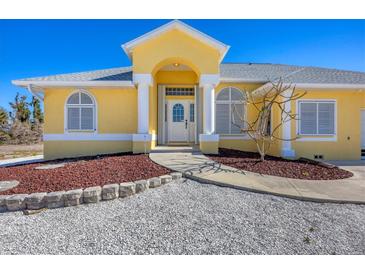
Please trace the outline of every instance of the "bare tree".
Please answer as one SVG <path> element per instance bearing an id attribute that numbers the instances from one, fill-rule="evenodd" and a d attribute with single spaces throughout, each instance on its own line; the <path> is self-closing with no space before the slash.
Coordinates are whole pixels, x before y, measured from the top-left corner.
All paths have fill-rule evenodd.
<path id="1" fill-rule="evenodd" d="M 276 82 L 271 81 L 265 85 L 266 87 L 254 94 L 251 92 L 246 92 L 247 98 L 240 103 L 250 105 L 257 111 L 257 116 L 252 121 L 248 120 L 246 116 L 239 114 L 235 106 L 234 106 L 232 111 L 234 112 L 232 123 L 240 129 L 241 133 L 247 134 L 256 144 L 258 152 L 260 155 L 261 161 L 265 161 L 265 156 L 270 149 L 271 145 L 275 140 L 290 141 L 294 140 L 297 138 L 284 139 L 278 135 L 279 131 L 284 123 L 291 122 L 291 120 L 297 120 L 297 114 L 286 109 L 285 105 L 302 97 L 307 93 L 305 91 L 297 93 L 295 86 L 283 83 L 282 79 L 280 79 Z M 271 111 L 276 108 L 280 111 L 280 121 L 275 125 L 271 125 Z M 235 116 L 237 119 L 235 122 Z"/>

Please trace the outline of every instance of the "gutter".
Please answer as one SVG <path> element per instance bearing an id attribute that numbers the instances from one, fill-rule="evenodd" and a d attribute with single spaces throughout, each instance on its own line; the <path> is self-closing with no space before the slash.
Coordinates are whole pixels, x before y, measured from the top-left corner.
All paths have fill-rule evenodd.
<path id="1" fill-rule="evenodd" d="M 135 86 L 132 81 L 38 81 L 18 80 L 13 80 L 12 83 L 14 85 L 27 88 L 29 85 L 33 85 L 41 88 L 50 87 L 135 87 Z"/>
<path id="2" fill-rule="evenodd" d="M 28 91 L 35 97 L 39 99 L 40 101 L 44 101 L 44 97 L 39 94 L 40 92 L 43 93 L 44 93 L 44 90 L 43 89 L 38 87 L 38 92 L 36 91 L 34 86 L 30 84 L 27 87 Z"/>

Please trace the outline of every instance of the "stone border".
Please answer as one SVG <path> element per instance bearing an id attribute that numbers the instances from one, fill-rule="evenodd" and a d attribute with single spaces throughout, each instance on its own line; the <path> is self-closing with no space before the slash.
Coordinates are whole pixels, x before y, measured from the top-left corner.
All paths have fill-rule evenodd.
<path id="1" fill-rule="evenodd" d="M 65 191 L 61 191 L 46 193 L 19 194 L 9 195 L 0 195 L 0 212 L 27 210 L 39 210 L 45 208 L 51 209 L 64 207 L 75 206 L 85 203 L 85 204 L 96 203 L 115 199 L 119 198 L 123 198 L 145 191 L 150 188 L 155 188 L 171 182 L 181 182 L 183 177 L 181 172 L 174 172 L 170 174 L 152 178 L 145 180 L 140 180 L 132 182 L 126 182 L 118 184 L 109 184 L 102 187 L 100 186 L 89 187 L 84 189 L 77 189 Z"/>

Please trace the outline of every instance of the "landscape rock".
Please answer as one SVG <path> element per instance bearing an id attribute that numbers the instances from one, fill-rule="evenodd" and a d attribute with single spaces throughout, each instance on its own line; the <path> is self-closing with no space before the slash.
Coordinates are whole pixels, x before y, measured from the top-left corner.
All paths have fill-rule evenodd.
<path id="1" fill-rule="evenodd" d="M 100 186 L 96 186 L 94 187 L 89 187 L 85 189 L 84 188 L 83 195 L 83 199 L 84 203 L 96 203 L 100 201 L 101 199 L 101 193 L 102 189 Z"/>
<path id="2" fill-rule="evenodd" d="M 161 179 L 161 183 L 164 184 L 170 183 L 172 180 L 172 176 L 170 175 L 163 175 L 159 177 Z"/>
<path id="3" fill-rule="evenodd" d="M 64 199 L 64 204 L 66 207 L 71 206 L 75 206 L 79 205 L 83 203 L 83 190 L 81 189 L 76 189 L 74 190 L 70 190 L 64 193 L 63 197 Z"/>
<path id="4" fill-rule="evenodd" d="M 7 210 L 6 203 L 6 199 L 11 196 L 7 195 L 0 195 L 0 212 L 3 212 Z"/>
<path id="5" fill-rule="evenodd" d="M 24 210 L 26 207 L 25 198 L 29 195 L 25 194 L 17 194 L 8 197 L 5 202 L 6 204 L 7 209 L 10 211 Z"/>
<path id="6" fill-rule="evenodd" d="M 138 180 L 140 181 L 136 181 L 134 182 L 136 186 L 136 193 L 142 192 L 148 189 L 149 188 L 149 184 L 147 180 Z"/>
<path id="7" fill-rule="evenodd" d="M 102 189 L 102 200 L 110 200 L 115 199 L 119 197 L 119 185 L 117 184 L 107 184 L 109 185 L 104 185 Z"/>
<path id="8" fill-rule="evenodd" d="M 136 184 L 132 182 L 127 182 L 125 183 L 121 183 L 119 186 L 119 196 L 122 198 L 132 195 L 136 193 Z"/>
<path id="9" fill-rule="evenodd" d="M 60 191 L 56 192 L 52 192 L 48 193 L 45 197 L 45 201 L 47 208 L 51 209 L 54 208 L 59 208 L 64 206 L 64 197 L 65 191 Z"/>
<path id="10" fill-rule="evenodd" d="M 47 193 L 43 192 L 44 193 L 33 193 L 25 197 L 25 201 L 27 209 L 34 210 L 40 209 L 44 207 L 45 207 L 45 201 L 44 199 Z"/>
<path id="11" fill-rule="evenodd" d="M 180 182 L 182 179 L 182 173 L 178 172 L 174 172 L 170 174 L 172 176 L 172 180 Z"/>
<path id="12" fill-rule="evenodd" d="M 161 179 L 157 177 L 153 177 L 155 178 L 152 178 L 148 180 L 149 184 L 149 187 L 152 188 L 158 187 L 161 186 Z"/>
<path id="13" fill-rule="evenodd" d="M 34 168 L 34 169 L 39 170 L 47 170 L 60 168 L 65 166 L 65 164 L 63 163 L 59 164 L 53 164 L 41 165 Z"/>
<path id="14" fill-rule="evenodd" d="M 11 189 L 15 187 L 19 184 L 19 181 L 15 180 L 9 180 L 7 181 L 0 181 L 0 192 L 1 192 Z"/>

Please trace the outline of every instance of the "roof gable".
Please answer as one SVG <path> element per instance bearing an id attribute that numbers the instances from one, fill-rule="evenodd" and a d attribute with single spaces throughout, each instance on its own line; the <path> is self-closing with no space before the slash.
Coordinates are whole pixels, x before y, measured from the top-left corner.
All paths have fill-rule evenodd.
<path id="1" fill-rule="evenodd" d="M 157 37 L 171 30 L 177 29 L 178 30 L 189 35 L 203 43 L 208 45 L 218 50 L 220 54 L 220 61 L 223 59 L 230 47 L 219 41 L 178 20 L 174 20 L 170 22 L 143 35 L 133 40 L 122 45 L 123 49 L 130 59 L 132 54 L 133 48 L 149 40 Z"/>

